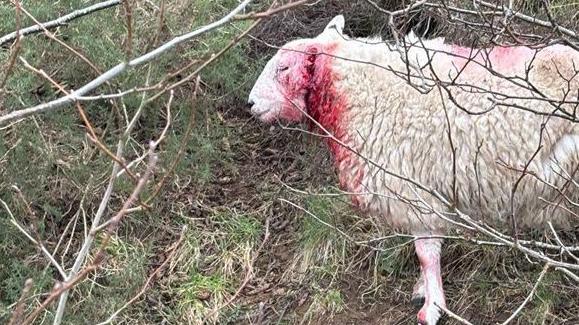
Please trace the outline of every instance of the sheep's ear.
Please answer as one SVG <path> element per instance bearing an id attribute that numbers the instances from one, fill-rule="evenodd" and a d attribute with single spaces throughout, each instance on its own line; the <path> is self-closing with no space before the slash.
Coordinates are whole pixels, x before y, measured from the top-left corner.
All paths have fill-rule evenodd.
<path id="1" fill-rule="evenodd" d="M 306 47 L 305 52 L 307 56 L 306 58 L 306 62 L 305 62 L 307 66 L 312 65 L 314 64 L 318 54 L 321 52 L 320 48 L 316 45 L 311 45 Z"/>
<path id="2" fill-rule="evenodd" d="M 313 75 L 315 68 L 316 60 L 321 50 L 318 45 L 310 45 L 305 48 L 305 55 L 306 53 L 305 60 L 302 62 L 304 63 L 305 75 L 311 78 Z"/>
<path id="3" fill-rule="evenodd" d="M 405 38 L 405 42 L 408 44 L 414 44 L 419 42 L 419 40 L 417 36 L 416 35 L 412 29 L 406 36 Z"/>
<path id="4" fill-rule="evenodd" d="M 331 20 L 325 28 L 323 32 L 324 33 L 328 32 L 329 30 L 333 28 L 337 30 L 339 34 L 342 34 L 345 23 L 345 19 L 343 15 L 337 15 Z"/>

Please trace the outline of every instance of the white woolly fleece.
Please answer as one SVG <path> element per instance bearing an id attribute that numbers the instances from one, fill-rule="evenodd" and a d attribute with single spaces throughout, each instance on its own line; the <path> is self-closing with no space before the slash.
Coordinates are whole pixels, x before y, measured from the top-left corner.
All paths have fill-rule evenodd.
<path id="1" fill-rule="evenodd" d="M 412 179 L 452 200 L 455 183 L 458 207 L 473 216 L 498 226 L 508 224 L 511 207 L 511 191 L 528 161 L 532 159 L 527 170 L 534 174 L 525 176 L 518 186 L 513 205 L 520 226 L 536 227 L 548 221 L 561 225 L 579 222 L 578 218 L 546 202 L 566 203 L 551 186 L 564 189 L 567 181 L 558 175 L 564 170 L 570 176 L 579 167 L 578 130 L 576 125 L 564 119 L 547 115 L 559 111 L 545 99 L 560 100 L 568 93 L 567 100 L 578 100 L 579 78 L 573 72 L 573 64 L 579 68 L 579 53 L 560 44 L 537 51 L 526 48 L 469 50 L 445 44 L 442 38 L 422 41 L 411 34 L 407 39 L 409 68 L 404 61 L 406 54 L 383 42 L 336 37 L 332 41 L 339 44 L 333 69 L 341 77 L 336 86 L 340 91 L 351 95 L 347 111 L 348 133 L 346 143 L 360 152 L 361 156 L 377 163 L 380 168 L 360 158 L 364 174 L 360 191 L 374 194 L 360 196 L 361 207 L 384 218 L 392 225 L 413 231 L 440 230 L 448 225 L 429 208 L 445 211 L 438 200 L 406 181 L 388 174 L 384 170 Z M 356 174 L 355 165 L 338 167 L 339 172 Z M 577 187 L 571 186 L 566 193 L 572 199 L 578 199 Z M 540 99 L 537 93 L 519 86 L 530 84 L 545 96 Z M 408 75 L 415 86 L 424 86 L 423 93 L 407 83 Z M 433 79 L 449 83 L 445 87 L 437 87 Z M 559 107 L 573 113 L 571 103 Z M 456 153 L 454 164 L 449 135 Z M 528 112 L 528 108 L 544 115 Z M 468 62 L 469 56 L 477 60 Z"/>

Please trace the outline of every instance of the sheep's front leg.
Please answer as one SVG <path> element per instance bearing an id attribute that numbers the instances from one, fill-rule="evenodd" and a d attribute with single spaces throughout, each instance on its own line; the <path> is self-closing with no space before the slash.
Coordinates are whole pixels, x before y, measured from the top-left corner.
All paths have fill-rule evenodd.
<path id="1" fill-rule="evenodd" d="M 445 299 L 442 284 L 440 264 L 440 256 L 442 241 L 441 239 L 420 239 L 415 241 L 415 249 L 420 263 L 421 271 L 424 283 L 424 296 L 425 300 L 423 305 L 418 314 L 418 320 L 419 324 L 428 325 L 435 325 L 440 317 L 441 313 L 437 306 L 445 306 Z"/>
<path id="2" fill-rule="evenodd" d="M 424 305 L 425 301 L 425 285 L 424 276 L 422 270 L 421 270 L 419 279 L 417 281 L 413 288 L 412 296 L 411 297 L 411 304 L 418 308 L 422 307 Z"/>

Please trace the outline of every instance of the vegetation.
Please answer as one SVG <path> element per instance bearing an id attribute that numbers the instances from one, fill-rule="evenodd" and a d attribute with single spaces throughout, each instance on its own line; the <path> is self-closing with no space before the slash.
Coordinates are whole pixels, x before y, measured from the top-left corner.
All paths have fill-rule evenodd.
<path id="1" fill-rule="evenodd" d="M 336 192 L 331 162 L 323 144 L 308 134 L 257 124 L 244 106 L 247 94 L 268 57 L 275 51 L 264 43 L 279 45 L 288 39 L 316 34 L 333 14 L 343 11 L 352 16 L 347 27 L 354 35 L 389 34 L 387 24 L 366 1 L 321 1 L 310 7 L 301 7 L 264 22 L 251 33 L 259 40 L 244 39 L 200 73 L 200 91 L 195 99 L 195 78 L 175 89 L 170 118 L 166 112 L 168 93 L 147 104 L 126 146 L 126 161 L 131 161 L 145 153 L 147 141 L 158 138 L 169 117 L 172 125 L 158 148 L 160 162 L 153 180 L 140 197 L 150 206 L 127 214 L 106 248 L 107 257 L 101 267 L 73 289 L 65 313 L 64 324 L 100 323 L 122 307 L 144 287 L 148 277 L 159 270 L 144 294 L 116 316 L 114 323 L 266 323 L 281 324 L 334 322 L 413 323 L 415 315 L 408 301 L 418 271 L 413 251 L 405 238 L 393 238 L 366 245 L 355 244 L 341 233 L 362 241 L 391 233 L 372 220 L 357 215 L 345 197 L 325 194 Z M 0 323 L 8 322 L 27 278 L 33 280 L 32 291 L 25 301 L 26 313 L 32 312 L 62 277 L 39 250 L 15 225 L 15 221 L 48 249 L 66 270 L 70 269 L 91 224 L 110 177 L 112 161 L 87 135 L 88 130 L 75 106 L 68 107 L 0 127 L 0 199 L 6 204 L 0 206 Z M 488 247 L 456 241 L 444 252 L 444 277 L 450 298 L 448 308 L 478 324 L 503 320 L 524 300 L 541 270 L 541 265 L 530 265 L 523 255 L 504 248 Z M 113 7 L 75 20 L 51 31 L 95 65 L 91 67 L 78 56 L 41 33 L 22 38 L 17 56 L 70 90 L 79 88 L 122 60 L 127 50 L 127 25 L 123 6 Z M 240 2 L 236 1 L 134 0 L 132 4 L 131 53 L 142 54 L 176 36 L 221 18 Z M 251 25 L 252 21 L 237 21 L 169 51 L 152 64 L 136 67 L 101 88 L 106 93 L 151 85 L 167 78 L 170 83 L 180 81 Z M 0 90 L 0 115 L 61 97 L 59 89 L 19 60 L 8 70 L 14 47 L 0 47 L 0 83 L 6 77 L 6 86 Z M 521 324 L 579 322 L 579 304 L 572 284 L 556 273 L 549 275 L 537 290 L 537 297 L 517 320 Z M 136 92 L 115 100 L 98 100 L 82 104 L 100 141 L 113 151 L 130 117 L 139 109 L 143 94 Z M 47 21 L 87 5 L 87 0 L 27 1 L 22 6 L 39 21 Z M 113 217 L 134 189 L 134 181 L 125 174 L 119 178 L 104 217 Z M 0 2 L 0 36 L 16 30 L 16 8 L 9 0 Z M 552 1 L 561 16 L 579 10 L 577 2 Z M 37 318 L 36 323 L 53 323 L 55 303 Z M 171 176 L 156 196 L 154 187 L 168 171 Z M 377 1 L 383 7 L 400 8 L 403 1 Z M 282 198 L 304 207 L 317 218 L 278 199 Z M 20 12 L 20 26 L 33 25 L 33 21 Z M 272 1 L 262 1 L 249 9 L 264 10 Z M 431 33 L 440 34 L 453 30 L 440 24 Z M 141 175 L 147 167 L 142 163 L 131 170 Z M 175 247 L 185 225 L 187 229 L 180 244 Z M 316 193 L 310 196 L 294 189 Z M 104 239 L 98 235 L 95 247 Z"/>

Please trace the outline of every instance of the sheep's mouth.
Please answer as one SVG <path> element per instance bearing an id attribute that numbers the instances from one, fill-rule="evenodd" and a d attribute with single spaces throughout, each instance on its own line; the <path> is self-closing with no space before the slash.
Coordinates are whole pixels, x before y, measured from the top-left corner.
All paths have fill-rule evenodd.
<path id="1" fill-rule="evenodd" d="M 255 118 L 263 122 L 270 122 L 273 120 L 272 116 L 271 111 L 269 108 L 268 110 L 260 111 L 253 111 L 252 109 L 252 113 Z"/>
<path id="2" fill-rule="evenodd" d="M 256 117 L 257 118 L 261 118 L 269 112 L 269 110 L 261 111 L 257 112 L 257 111 L 252 110 L 252 115 Z"/>

